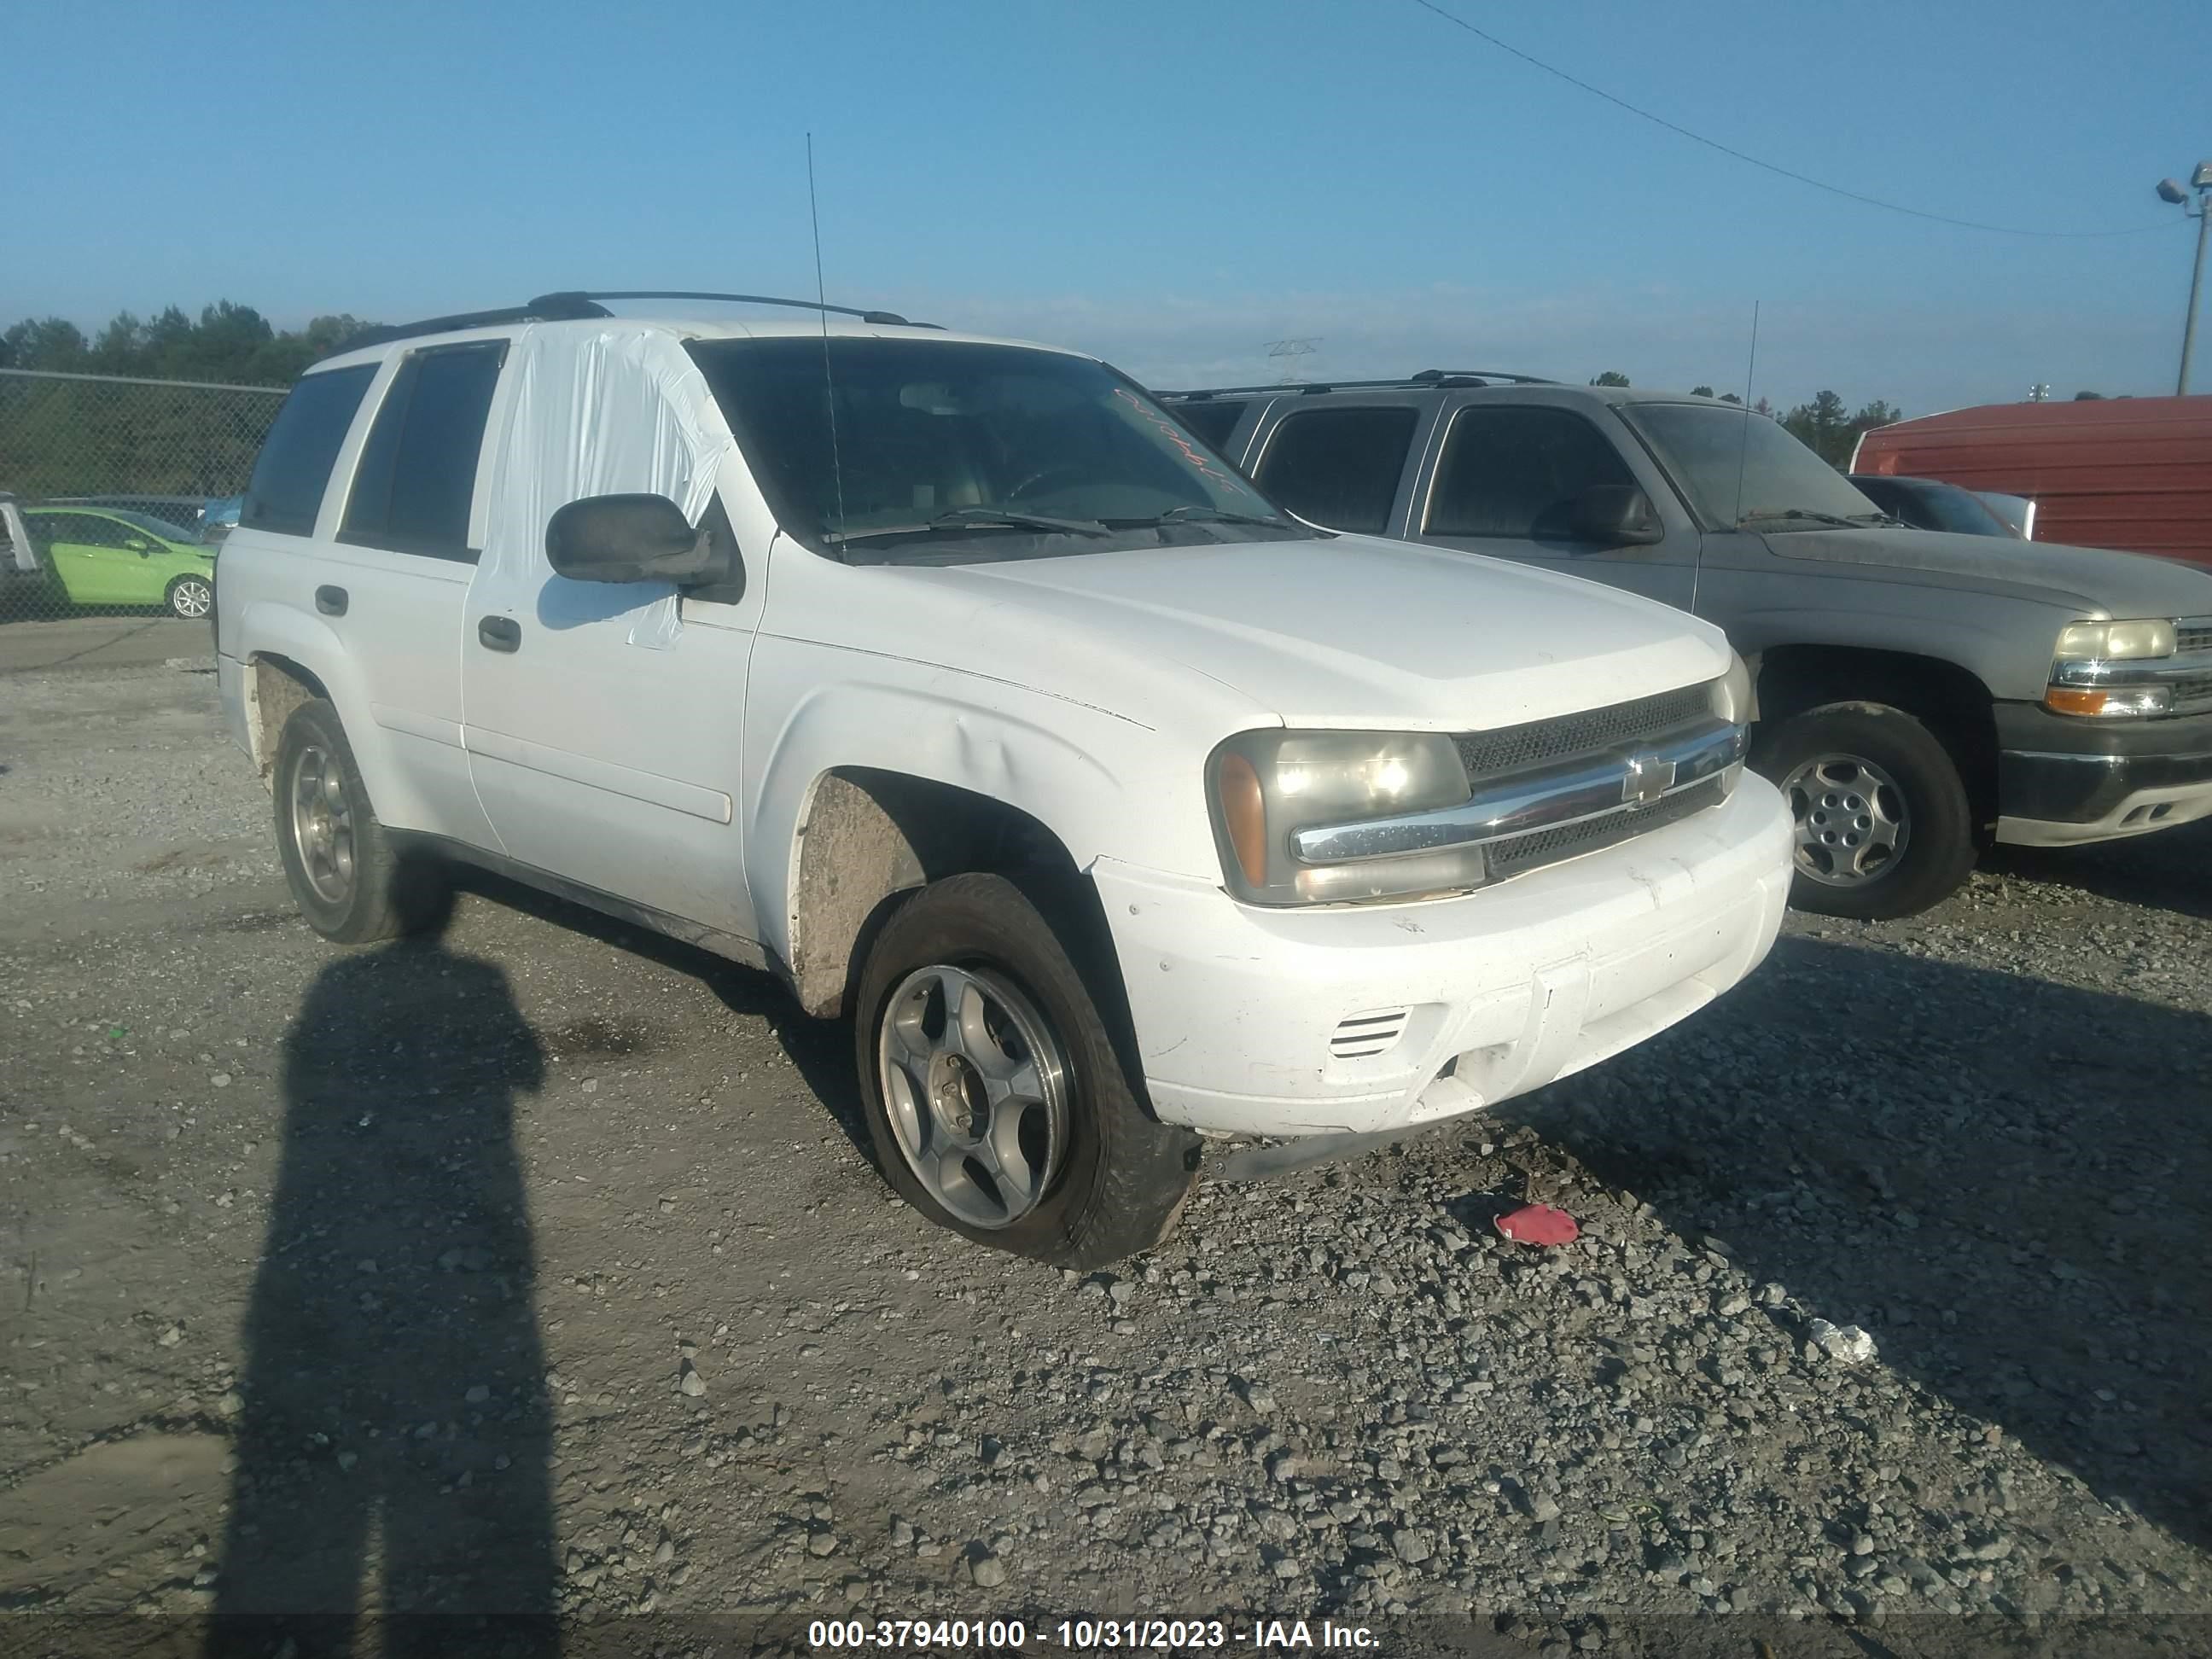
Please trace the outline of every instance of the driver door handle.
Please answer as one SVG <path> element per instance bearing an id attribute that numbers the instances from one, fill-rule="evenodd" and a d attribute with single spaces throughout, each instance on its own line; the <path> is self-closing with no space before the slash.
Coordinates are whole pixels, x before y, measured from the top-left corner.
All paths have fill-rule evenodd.
<path id="1" fill-rule="evenodd" d="M 520 623 L 509 617 L 494 616 L 482 618 L 478 623 L 477 633 L 480 643 L 491 650 L 512 653 L 519 649 L 521 635 Z"/>

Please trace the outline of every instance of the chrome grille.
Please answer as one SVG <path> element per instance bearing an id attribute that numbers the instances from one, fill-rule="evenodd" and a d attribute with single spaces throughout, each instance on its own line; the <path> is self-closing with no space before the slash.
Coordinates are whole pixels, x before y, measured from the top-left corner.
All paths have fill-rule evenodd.
<path id="1" fill-rule="evenodd" d="M 2160 682 L 2171 687 L 2173 713 L 2190 714 L 2212 709 L 2212 668 L 2204 672 L 2176 678 Z"/>
<path id="2" fill-rule="evenodd" d="M 2184 618 L 2177 623 L 2177 654 L 2185 654 L 2200 652 L 2212 652 L 2212 617 Z"/>
<path id="3" fill-rule="evenodd" d="M 1500 879 L 1607 848 L 1680 821 L 1704 809 L 1721 803 L 1727 796 L 1728 779 L 1722 775 L 1642 808 L 1496 842 L 1485 848 L 1492 878 Z"/>
<path id="4" fill-rule="evenodd" d="M 1470 777 L 1478 781 L 1491 775 L 1524 769 L 1592 750 L 1632 743 L 1713 712 L 1711 686 L 1700 684 L 1639 699 L 1564 716 L 1488 731 L 1457 734 L 1454 739 Z"/>

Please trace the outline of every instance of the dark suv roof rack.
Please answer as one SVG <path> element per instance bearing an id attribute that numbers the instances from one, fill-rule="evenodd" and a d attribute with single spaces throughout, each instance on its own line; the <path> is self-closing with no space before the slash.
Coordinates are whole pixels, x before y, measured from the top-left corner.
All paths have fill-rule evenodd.
<path id="1" fill-rule="evenodd" d="M 1270 395 L 1312 395 L 1342 390 L 1427 388 L 1458 389 L 1497 384 L 1553 385 L 1556 380 L 1506 371 L 1426 369 L 1403 378 L 1254 386 L 1158 392 L 1155 395 L 1162 398 L 1198 401 L 1219 397 Z"/>
<path id="2" fill-rule="evenodd" d="M 523 306 L 449 315 L 368 330 L 349 339 L 340 349 L 350 350 L 403 339 L 474 328 L 527 322 L 586 319 L 611 317 L 604 301 L 666 300 L 729 301 L 795 307 L 854 317 L 875 325 L 936 327 L 928 324 L 915 325 L 893 312 L 850 307 L 814 301 L 714 292 L 666 290 L 577 291 L 553 292 L 536 297 Z"/>

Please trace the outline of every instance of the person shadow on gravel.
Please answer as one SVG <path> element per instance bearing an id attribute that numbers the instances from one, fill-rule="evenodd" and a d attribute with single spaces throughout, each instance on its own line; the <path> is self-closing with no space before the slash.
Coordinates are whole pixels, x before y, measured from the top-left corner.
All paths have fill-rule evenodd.
<path id="1" fill-rule="evenodd" d="M 555 1650 L 556 1563 L 549 1484 L 550 1417 L 534 1304 L 534 1254 L 514 1125 L 516 1097 L 542 1086 L 544 1056 L 498 968 L 418 938 L 335 959 L 318 975 L 286 1040 L 283 1139 L 267 1237 L 249 1308 L 231 1502 L 206 1650 L 210 1655 L 312 1656 L 352 1650 L 544 1654 Z M 364 1602 L 381 1628 L 372 1636 L 358 1627 Z"/>

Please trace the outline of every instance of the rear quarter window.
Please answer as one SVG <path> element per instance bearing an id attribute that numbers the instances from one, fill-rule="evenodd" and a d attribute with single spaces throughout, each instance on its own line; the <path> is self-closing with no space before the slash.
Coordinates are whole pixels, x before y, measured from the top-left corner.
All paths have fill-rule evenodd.
<path id="1" fill-rule="evenodd" d="M 1203 400 L 1175 403 L 1168 407 L 1179 422 L 1218 453 L 1227 455 L 1230 440 L 1249 406 L 1243 400 Z"/>
<path id="2" fill-rule="evenodd" d="M 1404 471 L 1419 412 L 1411 406 L 1320 408 L 1291 414 L 1282 421 L 1268 441 L 1255 480 L 1273 499 L 1310 523 L 1352 533 L 1375 533 L 1386 527 Z"/>
<path id="3" fill-rule="evenodd" d="M 239 513 L 240 526 L 296 536 L 311 535 L 336 459 L 378 366 L 368 364 L 303 376 L 288 395 L 259 453 Z"/>

